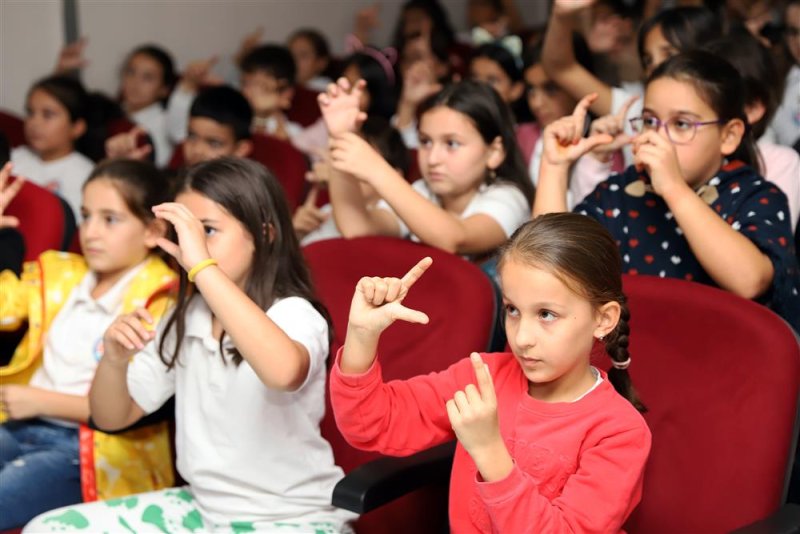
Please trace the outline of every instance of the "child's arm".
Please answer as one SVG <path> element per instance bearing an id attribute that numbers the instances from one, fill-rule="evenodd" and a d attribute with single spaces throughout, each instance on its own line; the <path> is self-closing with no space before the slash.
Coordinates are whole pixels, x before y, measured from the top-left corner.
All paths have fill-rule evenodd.
<path id="1" fill-rule="evenodd" d="M 568 211 L 567 202 L 567 192 L 570 166 L 581 156 L 599 146 L 613 141 L 612 135 L 604 133 L 594 133 L 588 138 L 583 137 L 585 118 L 591 103 L 598 97 L 595 93 L 583 98 L 576 106 L 572 115 L 559 119 L 546 127 L 543 133 L 543 152 L 540 168 L 538 185 L 532 213 L 533 217 L 546 213 Z"/>
<path id="2" fill-rule="evenodd" d="M 370 184 L 392 208 L 396 214 L 421 241 L 427 244 L 452 253 L 466 254 L 483 252 L 494 249 L 508 239 L 505 231 L 495 219 L 485 214 L 476 214 L 464 219 L 455 214 L 449 212 L 423 197 L 364 140 L 355 134 L 344 134 L 331 142 L 331 157 L 334 168 Z"/>
<path id="3" fill-rule="evenodd" d="M 83 396 L 60 393 L 26 385 L 11 384 L 0 387 L 0 406 L 10 420 L 16 420 L 40 417 L 49 417 L 80 422 L 88 422 L 89 412 L 89 401 L 87 396 Z"/>
<path id="4" fill-rule="evenodd" d="M 287 391 L 294 391 L 303 384 L 310 368 L 310 357 L 307 349 L 300 343 L 293 340 L 267 316 L 265 311 L 249 298 L 221 269 L 213 265 L 200 271 L 195 278 L 196 285 L 210 309 L 240 353 L 267 387 Z M 178 245 L 164 238 L 159 238 L 158 245 L 175 258 L 184 269 L 188 270 L 210 257 L 205 241 L 204 225 L 183 205 L 175 203 L 164 203 L 153 208 L 156 217 L 169 221 L 175 227 L 179 241 Z"/>
<path id="5" fill-rule="evenodd" d="M 735 230 L 708 206 L 687 183 L 681 173 L 674 147 L 671 142 L 655 132 L 647 131 L 634 140 L 634 164 L 648 171 L 655 192 L 663 197 L 696 257 L 704 269 L 719 286 L 744 298 L 753 299 L 763 294 L 771 285 L 774 275 L 774 268 L 769 258 L 746 237 Z"/>
<path id="6" fill-rule="evenodd" d="M 320 185 L 314 184 L 311 188 L 303 204 L 296 209 L 292 219 L 293 227 L 298 238 L 301 239 L 318 228 L 326 221 L 330 214 L 322 212 L 316 205 Z"/>
<path id="7" fill-rule="evenodd" d="M 598 97 L 591 105 L 591 111 L 597 115 L 606 115 L 612 112 L 612 97 L 611 88 L 578 63 L 575 57 L 573 46 L 573 24 L 572 19 L 577 11 L 590 7 L 595 0 L 555 0 L 552 13 L 544 40 L 544 44 L 542 52 L 542 64 L 546 72 L 556 83 L 576 99 L 582 98 L 589 93 L 597 93 Z"/>
<path id="8" fill-rule="evenodd" d="M 332 167 L 330 174 L 329 187 L 330 202 L 333 208 L 333 216 L 338 229 L 342 236 L 349 239 L 362 236 L 379 235 L 401 237 L 401 229 L 396 216 L 392 213 L 384 209 L 376 209 L 367 205 L 367 200 L 358 182 L 354 177 L 345 175 Z"/>
<path id="9" fill-rule="evenodd" d="M 145 345 L 154 339 L 155 333 L 144 326 L 143 322 L 152 325 L 154 320 L 147 310 L 138 308 L 135 312 L 118 317 L 106 331 L 103 340 L 103 355 L 98 365 L 89 393 L 89 407 L 94 421 L 101 429 L 116 430 L 130 426 L 141 418 L 146 413 L 133 399 L 129 391 L 127 379 L 129 363 L 134 354 L 143 349 Z"/>

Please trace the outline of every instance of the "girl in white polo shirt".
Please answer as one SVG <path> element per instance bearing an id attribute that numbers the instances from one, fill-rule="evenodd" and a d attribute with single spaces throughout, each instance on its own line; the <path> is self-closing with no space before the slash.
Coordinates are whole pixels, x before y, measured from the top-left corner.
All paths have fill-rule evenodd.
<path id="1" fill-rule="evenodd" d="M 329 322 L 324 308 L 315 298 L 280 184 L 263 166 L 247 159 L 222 158 L 190 168 L 175 202 L 156 206 L 153 213 L 175 226 L 178 244 L 162 238 L 159 243 L 189 274 L 182 273 L 176 310 L 154 333 L 148 313 L 144 309 L 118 319 L 105 334 L 106 347 L 90 395 L 93 419 L 102 429 L 122 429 L 155 410 L 175 394 L 177 467 L 188 486 L 138 495 L 122 502 L 96 503 L 54 511 L 41 516 L 28 525 L 28 531 L 57 530 L 78 521 L 92 531 L 119 531 L 121 525 L 134 532 L 347 532 L 353 515 L 330 506 L 333 487 L 343 474 L 334 463 L 331 447 L 320 434 L 329 346 Z"/>

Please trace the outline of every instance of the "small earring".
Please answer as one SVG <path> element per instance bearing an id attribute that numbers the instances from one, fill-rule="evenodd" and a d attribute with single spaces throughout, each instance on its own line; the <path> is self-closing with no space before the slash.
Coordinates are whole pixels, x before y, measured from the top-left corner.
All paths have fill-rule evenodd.
<path id="1" fill-rule="evenodd" d="M 496 175 L 496 171 L 494 168 L 490 168 L 489 171 L 489 181 L 492 182 L 496 181 L 497 176 Z"/>
<path id="2" fill-rule="evenodd" d="M 601 341 L 603 341 L 605 336 L 604 335 L 600 335 L 599 337 L 598 335 L 598 340 Z"/>

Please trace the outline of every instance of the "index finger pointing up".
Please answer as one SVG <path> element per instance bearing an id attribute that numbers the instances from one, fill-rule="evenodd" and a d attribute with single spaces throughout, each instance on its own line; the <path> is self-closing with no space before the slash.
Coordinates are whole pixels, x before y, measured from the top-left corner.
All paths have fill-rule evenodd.
<path id="1" fill-rule="evenodd" d="M 583 124 L 586 116 L 591 105 L 598 97 L 597 93 L 591 93 L 580 100 L 574 109 L 572 116 L 578 120 L 578 124 Z"/>
<path id="2" fill-rule="evenodd" d="M 470 356 L 470 358 L 475 372 L 478 389 L 484 401 L 495 399 L 495 393 L 491 376 L 488 367 L 484 362 L 479 354 L 473 351 Z"/>
<path id="3" fill-rule="evenodd" d="M 403 285 L 408 289 L 418 280 L 431 265 L 433 261 L 431 257 L 426 257 L 421 260 L 405 274 L 401 280 Z"/>

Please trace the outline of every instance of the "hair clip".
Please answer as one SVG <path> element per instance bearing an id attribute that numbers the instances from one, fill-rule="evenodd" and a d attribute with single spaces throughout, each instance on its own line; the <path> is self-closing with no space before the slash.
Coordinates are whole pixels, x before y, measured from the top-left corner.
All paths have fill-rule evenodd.
<path id="1" fill-rule="evenodd" d="M 353 34 L 348 34 L 345 39 L 345 49 L 347 54 L 357 53 L 361 53 L 369 56 L 376 60 L 383 69 L 391 85 L 395 86 L 395 75 L 393 66 L 397 60 L 397 52 L 395 48 L 389 47 L 382 49 L 377 49 L 371 46 L 365 45 Z"/>

